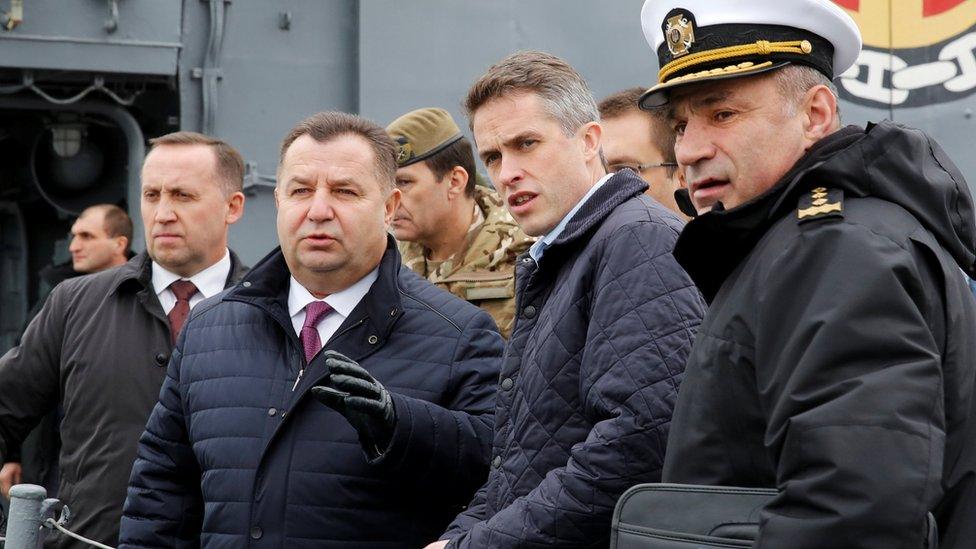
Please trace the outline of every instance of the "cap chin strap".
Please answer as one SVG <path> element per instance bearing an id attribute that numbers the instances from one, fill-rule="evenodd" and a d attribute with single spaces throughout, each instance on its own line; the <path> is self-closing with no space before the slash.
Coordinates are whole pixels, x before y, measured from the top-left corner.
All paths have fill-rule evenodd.
<path id="1" fill-rule="evenodd" d="M 761 40 L 751 44 L 732 46 L 705 51 L 681 57 L 667 64 L 659 71 L 658 82 L 665 83 L 668 77 L 681 70 L 698 65 L 729 59 L 759 55 L 766 56 L 776 53 L 784 53 L 802 55 L 810 54 L 813 50 L 811 42 L 807 40 L 776 42 Z"/>

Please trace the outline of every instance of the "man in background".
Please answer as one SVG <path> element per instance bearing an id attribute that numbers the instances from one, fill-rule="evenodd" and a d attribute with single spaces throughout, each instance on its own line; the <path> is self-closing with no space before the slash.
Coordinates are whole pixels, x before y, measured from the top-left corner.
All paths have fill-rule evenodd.
<path id="1" fill-rule="evenodd" d="M 128 261 L 133 230 L 133 224 L 126 212 L 116 205 L 102 204 L 89 207 L 83 211 L 71 228 L 71 241 L 69 247 L 74 271 L 85 274 L 97 272 L 124 264 Z"/>
<path id="2" fill-rule="evenodd" d="M 388 126 L 387 131 L 398 145 L 396 182 L 402 197 L 393 222 L 394 234 L 399 241 L 404 263 L 434 284 L 482 308 L 491 314 L 504 337 L 509 337 L 514 319 L 515 299 L 515 264 L 517 256 L 528 249 L 534 240 L 522 231 L 508 212 L 497 192 L 489 187 L 476 185 L 476 167 L 471 145 L 448 112 L 438 108 L 423 108 L 403 115 Z"/>
<path id="3" fill-rule="evenodd" d="M 628 168 L 634 171 L 649 184 L 647 194 L 687 221 L 688 216 L 680 210 L 675 198 L 675 191 L 681 187 L 680 175 L 674 154 L 675 134 L 662 114 L 641 110 L 638 106 L 638 100 L 645 90 L 639 86 L 615 93 L 603 99 L 598 105 L 603 129 L 603 150 L 607 160 L 609 172 L 614 172 Z"/>

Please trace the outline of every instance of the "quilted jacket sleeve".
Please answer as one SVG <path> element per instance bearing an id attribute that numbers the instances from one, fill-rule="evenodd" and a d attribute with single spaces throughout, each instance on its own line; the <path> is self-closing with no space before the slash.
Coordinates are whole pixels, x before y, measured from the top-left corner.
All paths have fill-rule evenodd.
<path id="1" fill-rule="evenodd" d="M 620 227 L 603 244 L 604 252 L 595 268 L 588 329 L 581 359 L 580 390 L 585 414 L 593 426 L 587 437 L 573 446 L 567 464 L 549 471 L 538 487 L 452 541 L 449 547 L 494 549 L 556 546 L 607 547 L 612 511 L 619 496 L 634 484 L 659 481 L 664 457 L 668 428 L 684 366 L 704 310 L 703 301 L 692 282 L 670 253 L 678 233 L 662 223 L 649 221 Z"/>
<path id="2" fill-rule="evenodd" d="M 45 414 L 56 407 L 59 398 L 61 349 L 68 312 L 68 296 L 63 284 L 55 288 L 38 314 L 28 326 L 19 345 L 11 349 L 0 358 L 0 385 L 3 389 L 3 397 L 0 401 L 0 456 L 5 456 L 4 461 L 14 461 L 19 459 L 20 444 Z"/>
<path id="3" fill-rule="evenodd" d="M 377 465 L 394 469 L 429 493 L 437 493 L 447 501 L 460 505 L 467 503 L 476 489 L 480 487 L 487 475 L 491 443 L 496 384 L 504 343 L 489 315 L 480 310 L 463 329 L 454 352 L 449 387 L 439 404 L 392 393 L 398 421 L 390 447 Z"/>
<path id="4" fill-rule="evenodd" d="M 924 515 L 938 502 L 945 441 L 944 390 L 939 330 L 931 327 L 946 315 L 937 291 L 943 281 L 933 252 L 910 240 L 899 243 L 857 224 L 825 224 L 794 239 L 770 267 L 757 308 L 756 381 L 768 421 L 765 444 L 776 467 L 778 495 L 760 514 L 761 529 L 754 547 L 798 549 L 837 546 L 868 548 L 923 547 Z"/>
<path id="5" fill-rule="evenodd" d="M 477 491 L 471 501 L 463 511 L 453 519 L 446 532 L 440 536 L 440 540 L 449 540 L 455 537 L 458 537 L 465 533 L 478 523 L 486 519 L 486 507 L 487 483 Z"/>
<path id="6" fill-rule="evenodd" d="M 202 496 L 200 490 L 201 471 L 188 441 L 186 419 L 184 415 L 180 383 L 182 337 L 179 346 L 174 350 L 160 394 L 160 399 L 149 418 L 146 429 L 140 439 L 136 458 L 130 478 L 121 524 L 119 548 L 153 547 L 182 548 L 198 547 L 202 516 Z"/>

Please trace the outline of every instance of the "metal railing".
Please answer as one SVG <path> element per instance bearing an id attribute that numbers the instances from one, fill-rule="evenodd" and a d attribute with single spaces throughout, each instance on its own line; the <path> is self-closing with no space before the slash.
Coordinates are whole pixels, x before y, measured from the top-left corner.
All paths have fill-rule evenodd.
<path id="1" fill-rule="evenodd" d="M 57 530 L 66 535 L 100 549 L 115 549 L 107 545 L 88 539 L 69 530 L 66 526 L 70 519 L 70 510 L 57 499 L 47 497 L 47 492 L 44 487 L 28 484 L 20 484 L 12 487 L 10 491 L 10 503 L 7 521 L 6 538 L 0 538 L 0 542 L 5 542 L 4 549 L 38 549 L 44 530 Z M 58 509 L 61 509 L 58 518 L 53 518 Z"/>

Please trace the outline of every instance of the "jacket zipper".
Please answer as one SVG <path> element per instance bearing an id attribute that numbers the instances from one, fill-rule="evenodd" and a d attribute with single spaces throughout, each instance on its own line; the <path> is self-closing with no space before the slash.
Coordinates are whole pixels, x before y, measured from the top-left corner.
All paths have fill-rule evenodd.
<path id="1" fill-rule="evenodd" d="M 365 317 L 354 324 L 349 326 L 345 329 L 338 333 L 333 335 L 330 339 L 331 340 L 344 334 L 356 327 L 357 327 L 365 321 Z M 292 388 L 292 393 L 296 390 L 304 374 L 307 365 L 303 360 L 303 364 Z"/>

